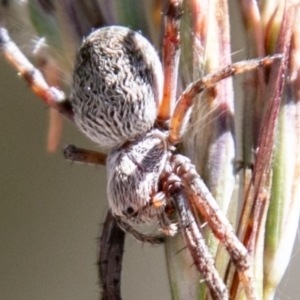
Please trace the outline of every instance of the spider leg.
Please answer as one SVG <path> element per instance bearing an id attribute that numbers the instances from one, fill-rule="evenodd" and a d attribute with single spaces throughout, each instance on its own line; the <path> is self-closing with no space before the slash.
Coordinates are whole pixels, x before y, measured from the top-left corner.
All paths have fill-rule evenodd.
<path id="1" fill-rule="evenodd" d="M 160 244 L 164 242 L 164 238 L 161 236 L 159 236 L 145 235 L 136 230 L 131 226 L 127 223 L 120 220 L 121 219 L 116 218 L 118 224 L 120 228 L 121 228 L 126 232 L 130 233 L 135 239 L 144 243 L 156 244 Z"/>
<path id="2" fill-rule="evenodd" d="M 178 216 L 180 227 L 188 248 L 193 258 L 195 264 L 198 270 L 201 274 L 210 292 L 212 299 L 217 300 L 224 300 L 229 299 L 227 288 L 215 267 L 214 259 L 211 254 L 200 231 L 199 226 L 194 217 L 191 206 L 189 204 L 188 197 L 185 193 L 184 188 L 181 184 L 170 184 L 169 193 L 173 200 L 176 211 Z M 177 182 L 180 182 L 179 177 Z"/>
<path id="3" fill-rule="evenodd" d="M 121 274 L 123 253 L 124 251 L 125 231 L 121 229 L 116 219 L 112 214 L 110 210 L 108 210 L 103 224 L 103 228 L 101 233 L 99 249 L 98 270 L 100 282 L 102 286 L 102 293 L 101 300 L 121 300 Z M 105 165 L 106 159 L 106 155 L 98 152 L 78 148 L 72 145 L 67 145 L 64 150 L 64 155 L 66 159 L 73 161 L 97 165 Z"/>
<path id="4" fill-rule="evenodd" d="M 37 69 L 34 66 L 26 57 L 21 51 L 15 43 L 11 40 L 9 35 L 6 29 L 0 26 L 0 47 L 4 55 L 11 64 L 17 69 L 19 73 L 28 83 L 33 91 L 49 106 L 57 110 L 67 118 L 73 122 L 73 113 L 72 109 L 71 104 L 66 98 L 63 92 L 55 87 L 51 87 L 48 85 L 41 72 Z"/>
<path id="5" fill-rule="evenodd" d="M 98 165 L 105 165 L 106 163 L 106 159 L 107 155 L 103 153 L 98 152 L 79 148 L 73 145 L 68 145 L 64 148 L 63 153 L 65 158 L 73 162 L 78 162 L 87 164 Z"/>
<path id="6" fill-rule="evenodd" d="M 99 249 L 98 269 L 100 282 L 102 285 L 102 300 L 121 300 L 121 277 L 122 263 L 124 248 L 125 237 L 125 233 L 118 225 L 116 219 L 112 215 L 110 210 L 108 210 L 103 225 L 102 233 L 101 233 Z"/>
<path id="7" fill-rule="evenodd" d="M 217 83 L 221 80 L 235 75 L 254 70 L 260 67 L 264 67 L 271 64 L 275 61 L 283 58 L 283 54 L 276 54 L 274 55 L 256 59 L 238 62 L 230 65 L 212 74 L 209 74 L 196 81 L 192 82 L 185 90 L 181 95 L 177 102 L 173 115 L 170 122 L 170 132 L 169 139 L 171 143 L 175 144 L 179 142 L 181 138 L 184 131 L 183 124 L 185 124 L 185 118 L 189 110 L 193 104 L 193 98 L 207 88 L 211 87 Z"/>
<path id="8" fill-rule="evenodd" d="M 247 299 L 251 300 L 258 299 L 258 297 L 254 283 L 254 278 L 251 266 L 251 260 L 248 251 L 236 235 L 234 230 L 230 223 L 219 207 L 212 195 L 198 174 L 195 168 L 187 158 L 181 155 L 174 155 L 173 158 L 174 169 L 176 174 L 181 180 L 189 196 L 189 199 L 193 204 L 207 223 L 215 236 L 224 246 L 229 253 L 231 258 L 237 269 L 240 280 L 244 287 Z"/>
<path id="9" fill-rule="evenodd" d="M 163 43 L 163 52 L 162 56 L 164 72 L 164 80 L 163 97 L 160 103 L 158 111 L 158 121 L 163 123 L 169 119 L 175 103 L 176 97 L 177 84 L 178 76 L 178 69 L 180 53 L 180 35 L 179 33 L 180 19 L 183 12 L 182 9 L 182 0 L 171 0 L 165 17 L 165 33 Z"/>

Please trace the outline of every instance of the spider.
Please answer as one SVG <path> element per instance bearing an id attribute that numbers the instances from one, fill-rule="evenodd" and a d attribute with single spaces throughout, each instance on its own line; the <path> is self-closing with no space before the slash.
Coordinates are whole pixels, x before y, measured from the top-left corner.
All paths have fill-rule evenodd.
<path id="1" fill-rule="evenodd" d="M 107 219 L 107 226 L 112 226 L 112 232 L 120 233 L 114 224 L 143 242 L 160 243 L 163 235 L 172 236 L 181 231 L 194 262 L 209 290 L 212 299 L 229 299 L 227 288 L 214 265 L 214 260 L 207 247 L 202 235 L 198 219 L 198 213 L 202 216 L 216 237 L 223 243 L 236 267 L 248 299 L 258 299 L 254 284 L 250 257 L 247 250 L 236 236 L 234 230 L 188 158 L 176 152 L 176 147 L 184 134 L 193 102 L 193 98 L 207 88 L 212 87 L 224 78 L 265 66 L 282 57 L 278 55 L 233 64 L 215 73 L 207 75 L 188 85 L 181 95 L 176 100 L 177 82 L 177 73 L 180 50 L 179 24 L 182 13 L 182 1 L 171 0 L 165 18 L 164 51 L 162 65 L 154 48 L 142 35 L 124 27 L 116 26 L 105 27 L 94 31 L 85 39 L 78 53 L 73 74 L 73 82 L 70 96 L 68 100 L 62 91 L 48 85 L 38 70 L 35 69 L 10 39 L 5 28 L 0 28 L 0 44 L 6 56 L 15 66 L 45 103 L 61 112 L 68 119 L 76 123 L 80 130 L 100 146 L 109 150 L 108 155 L 85 150 L 70 146 L 65 149 L 65 156 L 72 160 L 98 164 L 106 164 L 108 180 L 107 190 L 110 210 Z M 142 226 L 157 227 L 158 232 L 152 235 L 143 233 Z"/>

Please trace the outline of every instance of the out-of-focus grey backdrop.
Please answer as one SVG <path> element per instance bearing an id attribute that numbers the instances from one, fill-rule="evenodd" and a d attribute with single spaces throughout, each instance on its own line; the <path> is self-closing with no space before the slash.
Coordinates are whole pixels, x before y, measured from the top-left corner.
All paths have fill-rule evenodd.
<path id="1" fill-rule="evenodd" d="M 65 123 L 63 138 L 60 149 L 54 154 L 46 153 L 46 140 L 48 121 L 48 111 L 45 105 L 37 98 L 9 65 L 1 57 L 0 62 L 0 300 L 66 300 L 99 299 L 99 289 L 97 281 L 97 239 L 107 205 L 105 168 L 74 164 L 64 160 L 61 149 L 69 143 L 90 149 L 96 149 L 72 124 Z M 170 299 L 163 247 L 142 245 L 129 236 L 126 242 L 123 269 L 122 286 L 124 300 L 145 300 Z M 276 299 L 298 299 L 300 292 L 300 272 L 299 238 L 297 238 L 293 260 L 278 291 Z M 240 57 L 245 58 L 242 51 Z"/>

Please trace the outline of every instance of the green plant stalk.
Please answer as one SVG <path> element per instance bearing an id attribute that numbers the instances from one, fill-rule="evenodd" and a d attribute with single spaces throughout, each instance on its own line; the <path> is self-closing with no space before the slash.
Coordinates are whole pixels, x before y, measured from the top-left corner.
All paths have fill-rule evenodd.
<path id="1" fill-rule="evenodd" d="M 235 151 L 233 127 L 233 91 L 232 82 L 230 78 L 221 82 L 214 88 L 195 99 L 187 134 L 185 136 L 182 147 L 184 153 L 191 158 L 201 176 L 218 202 L 223 211 L 227 211 L 231 201 L 235 185 L 234 166 L 233 162 Z M 231 63 L 231 55 L 227 1 L 191 1 L 185 3 L 184 29 L 182 33 L 182 58 L 181 73 L 183 81 L 188 83 L 199 78 L 201 75 L 211 73 Z M 216 258 L 216 263 L 219 271 L 224 274 L 228 260 L 228 256 L 221 247 Z M 218 243 L 207 228 L 204 228 L 205 236 L 211 252 L 217 254 Z M 192 299 L 206 299 L 207 291 L 204 284 L 200 282 L 198 289 L 198 296 Z M 181 285 L 182 270 L 179 269 L 177 282 Z M 175 259 L 169 256 L 169 251 L 166 259 L 174 263 Z M 189 36 L 190 28 L 193 28 L 193 36 Z M 191 271 L 187 269 L 186 279 Z M 180 289 L 184 290 L 188 287 L 183 285 Z M 173 291 L 172 296 L 177 299 Z M 231 208 L 235 210 L 234 203 Z M 181 259 L 177 256 L 176 261 Z M 177 263 L 179 268 L 181 264 Z"/>
<path id="2" fill-rule="evenodd" d="M 300 129 L 299 108 L 299 57 L 300 50 L 299 43 L 299 27 L 296 22 L 293 26 L 293 33 L 290 53 L 288 78 L 285 89 L 285 96 L 281 107 L 278 130 L 278 136 L 276 144 L 274 162 L 273 173 L 272 194 L 266 227 L 265 254 L 264 282 L 265 284 L 264 299 L 273 299 L 276 291 L 276 288 L 280 282 L 289 263 L 297 231 L 298 225 L 300 208 L 299 187 L 300 156 L 299 151 L 299 127 Z M 299 18 L 299 9 L 296 14 Z"/>

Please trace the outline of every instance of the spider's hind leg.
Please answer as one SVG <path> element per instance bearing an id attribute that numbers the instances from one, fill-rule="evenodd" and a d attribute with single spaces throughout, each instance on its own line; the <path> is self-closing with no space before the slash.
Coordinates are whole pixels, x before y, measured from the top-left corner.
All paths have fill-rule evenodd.
<path id="1" fill-rule="evenodd" d="M 180 53 L 180 34 L 179 29 L 181 16 L 183 12 L 182 5 L 182 0 L 169 0 L 169 6 L 164 19 L 165 33 L 163 41 L 163 51 L 162 55 L 164 78 L 163 96 L 159 106 L 158 113 L 158 122 L 163 124 L 169 120 L 173 110 L 176 98 L 178 75 L 178 69 Z"/>
<path id="2" fill-rule="evenodd" d="M 68 101 L 62 91 L 54 87 L 50 87 L 41 73 L 27 58 L 18 47 L 11 39 L 8 32 L 5 28 L 0 26 L 0 48 L 6 58 L 15 68 L 19 73 L 28 83 L 33 91 L 49 106 L 57 110 L 63 115 L 70 120 L 73 121 L 73 113 L 70 101 Z"/>
<path id="3" fill-rule="evenodd" d="M 184 126 L 187 122 L 186 121 L 186 117 L 192 106 L 194 97 L 206 89 L 213 86 L 223 79 L 239 74 L 255 70 L 259 68 L 265 67 L 275 62 L 282 60 L 284 56 L 281 54 L 274 54 L 274 55 L 256 59 L 242 61 L 240 62 L 234 63 L 214 73 L 205 76 L 191 83 L 187 87 L 181 95 L 176 103 L 176 107 L 170 121 L 170 131 L 169 140 L 172 144 L 176 144 L 180 141 L 185 130 Z"/>

